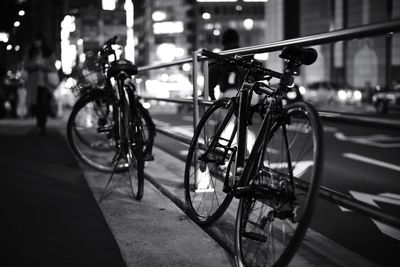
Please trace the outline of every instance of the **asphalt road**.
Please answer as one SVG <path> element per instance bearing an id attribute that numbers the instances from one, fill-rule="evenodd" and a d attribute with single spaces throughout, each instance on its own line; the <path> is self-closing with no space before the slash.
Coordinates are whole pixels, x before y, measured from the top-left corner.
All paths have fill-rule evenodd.
<path id="1" fill-rule="evenodd" d="M 325 139 L 325 165 L 323 179 L 323 185 L 367 203 L 380 208 L 384 211 L 400 217 L 400 185 L 398 181 L 400 172 L 400 130 L 378 128 L 336 123 L 324 123 Z M 396 229 L 380 223 L 364 215 L 343 208 L 335 204 L 320 199 L 312 224 L 311 228 L 334 241 L 381 266 L 391 266 L 398 261 L 397 253 L 400 249 L 400 231 Z M 158 125 L 167 127 L 171 131 L 190 137 L 192 133 L 192 120 L 190 114 L 154 114 L 153 117 Z M 188 145 L 162 135 L 158 134 L 156 141 L 157 146 L 184 161 L 187 153 Z"/>

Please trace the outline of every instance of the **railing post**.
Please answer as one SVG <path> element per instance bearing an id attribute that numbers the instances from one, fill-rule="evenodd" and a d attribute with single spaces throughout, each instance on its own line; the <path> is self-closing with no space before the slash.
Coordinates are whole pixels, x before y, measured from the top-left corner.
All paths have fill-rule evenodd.
<path id="1" fill-rule="evenodd" d="M 194 51 L 193 54 L 193 66 L 192 70 L 193 88 L 193 129 L 194 131 L 197 126 L 199 118 L 199 114 L 198 95 L 198 86 L 197 82 L 199 70 L 198 53 L 198 51 Z"/>
<path id="2" fill-rule="evenodd" d="M 204 61 L 203 66 L 204 84 L 203 90 L 204 100 L 207 101 L 209 100 L 209 76 L 208 61 Z"/>

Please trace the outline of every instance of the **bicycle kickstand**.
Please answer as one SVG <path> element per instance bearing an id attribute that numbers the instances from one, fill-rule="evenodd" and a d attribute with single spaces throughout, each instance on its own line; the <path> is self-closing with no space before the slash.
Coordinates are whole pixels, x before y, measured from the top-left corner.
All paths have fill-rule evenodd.
<path id="1" fill-rule="evenodd" d="M 115 163 L 113 170 L 109 178 L 105 187 L 104 188 L 99 200 L 99 203 L 101 203 L 106 197 L 107 190 L 109 186 L 110 185 L 116 171 L 119 163 L 122 158 L 122 153 L 120 152 L 117 153 L 113 160 Z"/>

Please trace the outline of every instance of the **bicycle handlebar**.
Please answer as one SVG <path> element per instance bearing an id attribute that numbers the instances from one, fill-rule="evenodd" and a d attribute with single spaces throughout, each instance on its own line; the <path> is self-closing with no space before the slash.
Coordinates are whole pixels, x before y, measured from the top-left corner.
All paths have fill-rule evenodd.
<path id="1" fill-rule="evenodd" d="M 237 65 L 248 69 L 252 69 L 258 72 L 262 72 L 264 76 L 271 76 L 276 78 L 281 79 L 282 75 L 283 74 L 269 69 L 254 65 L 251 61 L 249 62 L 219 54 L 209 51 L 205 49 L 200 50 L 200 54 L 217 60 L 223 61 L 229 64 Z"/>
<path id="2" fill-rule="evenodd" d="M 118 38 L 118 36 L 115 36 L 106 41 L 104 45 L 103 46 L 103 47 L 108 46 L 106 47 L 111 47 L 111 45 L 116 44 L 116 42 Z"/>
<path id="3" fill-rule="evenodd" d="M 105 42 L 101 49 L 99 50 L 99 54 L 104 57 L 108 57 L 106 56 L 115 54 L 115 52 L 113 48 L 112 49 L 112 45 L 116 44 L 116 42 L 118 38 L 118 36 L 114 36 Z"/>

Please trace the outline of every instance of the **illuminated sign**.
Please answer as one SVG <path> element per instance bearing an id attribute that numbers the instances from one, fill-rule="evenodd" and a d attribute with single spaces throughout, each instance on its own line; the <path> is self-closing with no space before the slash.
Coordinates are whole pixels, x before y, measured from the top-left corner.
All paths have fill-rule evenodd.
<path id="1" fill-rule="evenodd" d="M 158 22 L 153 24 L 153 30 L 154 34 L 169 34 L 182 33 L 184 30 L 184 25 L 182 21 L 168 21 L 164 22 Z"/>

